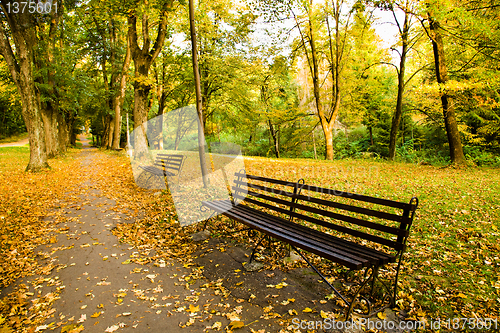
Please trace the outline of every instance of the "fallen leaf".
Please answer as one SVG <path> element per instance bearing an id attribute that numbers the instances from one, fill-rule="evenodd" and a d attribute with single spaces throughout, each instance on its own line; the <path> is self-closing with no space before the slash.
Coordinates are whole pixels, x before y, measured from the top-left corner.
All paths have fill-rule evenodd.
<path id="1" fill-rule="evenodd" d="M 229 325 L 229 328 L 232 330 L 242 328 L 246 325 L 241 321 L 231 321 Z"/>
<path id="2" fill-rule="evenodd" d="M 193 306 L 191 303 L 189 306 L 189 309 L 186 310 L 186 312 L 194 313 L 199 311 L 199 306 Z"/>
<path id="3" fill-rule="evenodd" d="M 119 326 L 117 325 L 113 325 L 109 327 L 105 330 L 105 332 L 110 333 L 114 332 L 119 329 Z"/>

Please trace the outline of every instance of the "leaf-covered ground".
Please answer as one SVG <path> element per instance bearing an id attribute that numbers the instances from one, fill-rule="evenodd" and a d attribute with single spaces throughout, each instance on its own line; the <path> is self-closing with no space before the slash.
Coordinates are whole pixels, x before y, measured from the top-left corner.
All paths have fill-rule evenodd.
<path id="1" fill-rule="evenodd" d="M 500 174 L 497 169 L 483 168 L 458 169 L 397 163 L 390 163 L 353 160 L 332 162 L 304 160 L 274 160 L 262 158 L 245 159 L 247 172 L 259 175 L 289 180 L 305 179 L 310 184 L 401 201 L 407 201 L 415 195 L 420 199 L 419 208 L 410 235 L 407 252 L 404 257 L 399 297 L 403 300 L 400 304 L 411 317 L 419 320 L 441 318 L 498 318 L 500 311 L 500 264 L 498 239 L 500 224 Z M 160 221 L 166 216 L 174 214 L 166 194 L 159 197 L 153 197 L 147 208 L 154 221 Z M 219 218 L 216 223 L 229 224 L 227 219 Z"/>
<path id="2" fill-rule="evenodd" d="M 324 299 L 317 299 L 310 305 L 292 297 L 283 298 L 291 287 L 282 271 L 294 272 L 301 263 L 285 264 L 273 253 L 262 258 L 268 265 L 261 278 L 268 281 L 259 290 L 244 289 L 250 278 L 236 266 L 222 274 L 211 257 L 211 253 L 225 254 L 237 248 L 237 244 L 248 244 L 252 242 L 242 233 L 231 236 L 228 243 L 194 243 L 190 237 L 198 226 L 182 228 L 176 222 L 175 209 L 168 191 L 157 192 L 139 189 L 135 186 L 128 158 L 121 152 L 96 152 L 91 166 L 83 166 L 78 152 L 72 151 L 65 157 L 49 161 L 53 169 L 37 174 L 23 172 L 29 155 L 27 147 L 0 149 L 0 286 L 2 290 L 0 305 L 0 329 L 10 327 L 18 331 L 29 331 L 53 323 L 48 329 L 57 327 L 77 331 L 82 326 L 91 331 L 88 322 L 76 322 L 82 318 L 57 313 L 57 317 L 47 323 L 45 317 L 55 316 L 53 309 L 68 281 L 59 282 L 50 277 L 67 267 L 39 253 L 40 246 L 57 246 L 59 237 L 69 237 L 65 226 L 76 222 L 65 212 L 88 208 L 81 196 L 90 188 L 113 202 L 112 212 L 127 215 L 132 221 L 117 221 L 113 230 L 117 240 L 138 253 L 125 259 L 126 264 L 156 266 L 173 259 L 190 272 L 178 275 L 176 282 L 201 293 L 197 297 L 165 302 L 174 304 L 169 311 L 187 314 L 176 327 L 187 330 L 203 325 L 204 330 L 291 331 L 290 322 L 294 316 L 313 319 L 329 316 L 339 317 L 340 312 Z M 357 161 L 272 160 L 261 158 L 246 159 L 247 172 L 287 180 L 305 179 L 306 183 L 402 201 L 418 196 L 421 203 L 409 238 L 409 248 L 405 256 L 400 283 L 399 305 L 415 320 L 462 317 L 498 318 L 500 306 L 500 266 L 498 238 L 500 225 L 500 174 L 497 169 L 456 169 L 404 164 Z M 232 228 L 227 219 L 219 217 L 211 221 L 210 230 L 224 231 Z M 96 308 L 88 317 L 95 321 L 106 316 L 106 309 Z M 34 296 L 33 291 L 50 287 L 50 292 Z M 203 298 L 204 292 L 219 297 L 216 301 Z M 323 268 L 331 272 L 337 271 L 325 262 Z M 31 281 L 32 285 L 12 283 L 16 281 Z M 263 303 L 258 303 L 262 289 L 265 294 Z M 101 246 L 88 241 L 89 248 Z M 105 261 L 117 259 L 111 253 Z M 108 326 L 112 329 L 126 329 L 119 326 Z M 32 301 L 33 297 L 37 299 L 35 309 Z M 141 271 L 142 276 L 152 275 Z"/>

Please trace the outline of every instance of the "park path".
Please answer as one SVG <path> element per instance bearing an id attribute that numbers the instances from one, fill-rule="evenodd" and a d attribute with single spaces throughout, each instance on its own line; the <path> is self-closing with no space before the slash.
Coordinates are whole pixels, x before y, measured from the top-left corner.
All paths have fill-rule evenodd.
<path id="1" fill-rule="evenodd" d="M 178 283 L 192 272 L 181 265 L 178 261 L 171 260 L 154 262 L 141 265 L 131 261 L 150 256 L 149 249 L 141 250 L 126 244 L 122 244 L 110 231 L 119 223 L 134 223 L 133 218 L 115 210 L 115 202 L 101 195 L 90 178 L 80 185 L 85 189 L 76 195 L 73 206 L 61 208 L 54 215 L 65 216 L 57 226 L 59 230 L 51 240 L 51 244 L 39 248 L 38 252 L 53 269 L 48 275 L 34 275 L 22 281 L 38 299 L 56 298 L 51 309 L 40 306 L 39 311 L 45 311 L 46 323 L 35 328 L 34 332 L 78 332 L 82 330 L 92 332 L 146 332 L 175 332 L 181 330 L 179 323 L 188 321 L 191 313 L 178 310 L 180 303 L 199 300 L 201 295 L 195 295 L 194 289 L 186 289 L 185 283 Z M 87 140 L 82 136 L 83 150 L 77 158 L 81 159 L 83 172 L 91 172 L 96 149 L 90 148 Z M 186 332 L 202 332 L 207 324 L 198 322 L 181 331 Z"/>
<path id="2" fill-rule="evenodd" d="M 21 141 L 6 143 L 0 143 L 0 148 L 3 147 L 8 147 L 23 146 L 29 144 L 29 138 L 27 138 L 20 140 Z"/>

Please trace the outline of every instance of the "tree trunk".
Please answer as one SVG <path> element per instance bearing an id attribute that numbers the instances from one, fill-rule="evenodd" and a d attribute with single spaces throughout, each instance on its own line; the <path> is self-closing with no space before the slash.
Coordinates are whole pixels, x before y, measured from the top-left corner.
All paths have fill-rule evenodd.
<path id="1" fill-rule="evenodd" d="M 124 60 L 120 79 L 119 90 L 116 95 L 114 99 L 115 125 L 115 132 L 113 140 L 112 149 L 120 149 L 121 125 L 121 109 L 125 97 L 126 89 L 127 74 L 130 64 L 131 56 L 130 45 L 127 39 L 127 48 L 126 55 Z"/>
<path id="2" fill-rule="evenodd" d="M 115 128 L 115 123 L 114 119 L 111 119 L 109 125 L 109 135 L 108 135 L 106 148 L 110 149 L 112 148 L 112 144 L 114 136 Z"/>
<path id="3" fill-rule="evenodd" d="M 164 114 L 165 103 L 165 99 L 166 99 L 165 95 L 162 91 L 159 101 L 159 106 L 157 122 L 156 127 L 157 125 L 157 133 L 158 149 L 163 151 L 164 147 L 163 128 L 164 118 L 163 114 Z"/>
<path id="4" fill-rule="evenodd" d="M 325 138 L 326 150 L 326 155 L 325 159 L 328 160 L 333 160 L 333 129 L 332 129 L 326 124 L 324 125 L 322 121 L 322 127 L 324 134 Z"/>
<path id="5" fill-rule="evenodd" d="M 134 122 L 134 153 L 138 159 L 142 159 L 146 157 L 148 153 L 147 124 L 149 107 L 148 109 L 148 98 L 151 87 L 147 84 L 140 83 L 140 81 L 134 83 L 134 108 L 133 112 Z M 139 77 L 147 78 L 147 73 L 146 75 L 136 72 L 136 78 Z"/>
<path id="6" fill-rule="evenodd" d="M 410 22 L 409 21 L 410 17 L 408 12 L 405 10 L 405 17 L 403 27 L 401 31 L 402 50 L 400 58 L 400 62 L 398 72 L 398 79 L 397 98 L 395 112 L 393 116 L 389 141 L 389 159 L 394 161 L 396 149 L 396 145 L 398 130 L 400 125 L 402 114 L 403 97 L 405 86 L 405 66 L 408 50 Z"/>
<path id="7" fill-rule="evenodd" d="M 13 50 L 3 24 L 0 24 L 0 52 L 4 58 L 21 97 L 22 111 L 22 115 L 29 135 L 30 151 L 30 159 L 26 171 L 37 171 L 48 168 L 45 140 L 45 129 L 43 123 L 41 109 L 40 96 L 35 86 L 33 71 L 33 51 L 38 43 L 32 18 L 27 12 L 15 14 L 7 12 L 3 2 L 1 6 L 3 13 L 8 19 L 12 39 L 15 45 L 16 55 Z"/>
<path id="8" fill-rule="evenodd" d="M 60 153 L 64 153 L 66 149 L 62 147 L 62 142 L 59 141 L 62 137 L 59 132 L 59 128 L 64 124 L 59 124 L 59 120 L 62 120 L 56 107 L 55 109 L 53 104 L 49 102 L 50 103 L 41 103 L 42 108 L 41 111 L 43 121 L 45 129 L 46 145 L 47 154 L 48 158 L 52 158 L 56 156 Z"/>
<path id="9" fill-rule="evenodd" d="M 161 81 L 157 72 L 156 75 L 157 91 L 156 93 L 158 101 L 158 110 L 156 128 L 158 146 L 157 146 L 159 150 L 163 150 L 164 148 L 163 128 L 164 122 L 164 117 L 163 117 L 165 105 L 167 94 L 164 89 L 164 85 L 166 84 L 165 75 L 165 58 L 162 62 L 161 73 Z"/>
<path id="10" fill-rule="evenodd" d="M 131 56 L 134 62 L 135 68 L 134 99 L 134 109 L 133 113 L 134 121 L 134 131 L 135 135 L 134 142 L 134 155 L 139 160 L 148 158 L 147 125 L 149 106 L 149 94 L 151 86 L 148 80 L 149 70 L 152 63 L 157 57 L 164 43 L 167 31 L 167 9 L 172 6 L 172 0 L 165 2 L 166 9 L 160 13 L 157 36 L 153 47 L 150 51 L 149 23 L 147 14 L 143 14 L 142 21 L 143 42 L 142 47 L 139 47 L 136 23 L 137 19 L 136 13 L 130 13 L 128 20 L 128 37 L 130 46 Z"/>
<path id="11" fill-rule="evenodd" d="M 192 62 L 195 81 L 196 101 L 196 105 L 198 116 L 198 146 L 201 170 L 203 182 L 205 188 L 209 186 L 208 169 L 205 154 L 205 147 L 204 122 L 201 89 L 200 77 L 198 65 L 198 59 L 196 39 L 196 31 L 194 17 L 194 5 L 193 0 L 189 0 L 190 36 L 191 34 L 192 54 Z"/>
<path id="12" fill-rule="evenodd" d="M 441 98 L 444 120 L 449 146 L 450 155 L 452 164 L 461 165 L 467 164 L 464 154 L 454 108 L 450 103 L 451 97 L 446 92 L 442 92 Z M 440 23 L 434 20 L 431 14 L 429 14 L 431 43 L 432 41 L 435 64 L 436 77 L 439 84 L 445 84 L 448 80 L 448 76 L 445 58 L 444 45 L 440 32 Z"/>
<path id="13" fill-rule="evenodd" d="M 274 145 L 275 155 L 278 158 L 280 158 L 279 144 L 278 135 L 277 136 L 278 132 L 276 131 L 275 131 L 274 127 L 271 121 L 272 120 L 268 120 L 269 127 L 271 136 L 273 140 Z"/>
<path id="14" fill-rule="evenodd" d="M 63 116 L 60 112 L 58 115 L 59 132 L 58 130 L 59 138 L 58 138 L 60 145 L 61 149 L 61 153 L 65 153 L 70 143 L 69 137 L 70 137 L 69 129 L 68 125 Z"/>

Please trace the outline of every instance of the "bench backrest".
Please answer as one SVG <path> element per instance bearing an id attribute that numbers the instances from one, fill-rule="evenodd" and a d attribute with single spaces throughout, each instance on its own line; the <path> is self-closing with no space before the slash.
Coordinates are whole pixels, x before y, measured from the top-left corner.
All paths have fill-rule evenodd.
<path id="1" fill-rule="evenodd" d="M 184 155 L 172 154 L 161 154 L 161 153 L 156 156 L 154 165 L 160 167 L 165 169 L 163 170 L 169 171 L 173 173 L 178 172 L 181 170 L 183 165 L 186 158 Z"/>
<path id="2" fill-rule="evenodd" d="M 303 180 L 294 183 L 263 177 L 254 176 L 240 172 L 235 174 L 233 193 L 234 199 L 253 205 L 294 222 L 304 224 L 309 227 L 326 231 L 333 234 L 340 233 L 347 237 L 379 244 L 398 251 L 403 251 L 418 203 L 418 199 L 414 197 L 407 203 L 356 194 L 304 184 Z"/>

